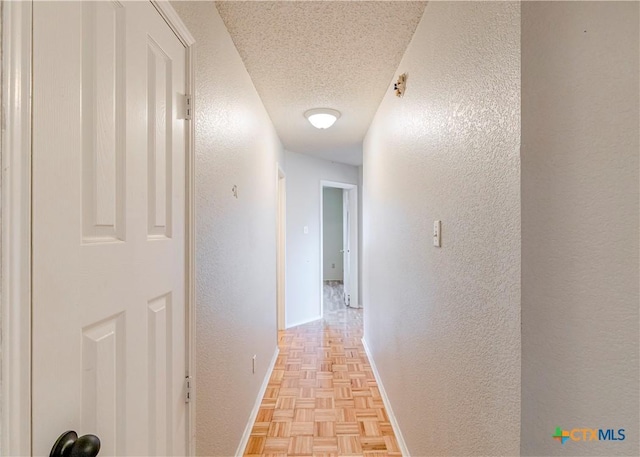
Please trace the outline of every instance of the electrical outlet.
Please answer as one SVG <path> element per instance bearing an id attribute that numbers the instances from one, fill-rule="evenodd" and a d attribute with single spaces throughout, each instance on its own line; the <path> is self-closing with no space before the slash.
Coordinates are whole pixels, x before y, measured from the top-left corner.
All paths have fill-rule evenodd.
<path id="1" fill-rule="evenodd" d="M 332 263 L 332 269 L 335 269 L 335 263 Z"/>
<path id="2" fill-rule="evenodd" d="M 253 355 L 252 360 L 252 373 L 255 374 L 256 366 L 256 361 L 257 355 Z"/>

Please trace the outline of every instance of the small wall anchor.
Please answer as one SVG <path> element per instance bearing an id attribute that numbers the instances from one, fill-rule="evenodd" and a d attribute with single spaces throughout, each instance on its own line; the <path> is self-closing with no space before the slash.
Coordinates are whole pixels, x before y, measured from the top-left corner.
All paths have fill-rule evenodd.
<path id="1" fill-rule="evenodd" d="M 406 84 L 407 75 L 408 74 L 404 73 L 399 76 L 397 81 L 394 85 L 394 90 L 397 97 L 401 97 L 405 94 Z"/>

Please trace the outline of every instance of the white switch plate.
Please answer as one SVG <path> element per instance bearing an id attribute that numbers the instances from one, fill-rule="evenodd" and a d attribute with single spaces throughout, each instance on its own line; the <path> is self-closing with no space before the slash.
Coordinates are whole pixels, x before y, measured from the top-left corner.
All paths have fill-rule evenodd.
<path id="1" fill-rule="evenodd" d="M 303 232 L 305 235 L 309 233 L 309 229 L 308 226 L 304 226 L 303 231 Z"/>
<path id="2" fill-rule="evenodd" d="M 441 247 L 441 221 L 437 220 L 439 221 L 434 221 L 433 232 L 433 245 L 436 247 Z"/>

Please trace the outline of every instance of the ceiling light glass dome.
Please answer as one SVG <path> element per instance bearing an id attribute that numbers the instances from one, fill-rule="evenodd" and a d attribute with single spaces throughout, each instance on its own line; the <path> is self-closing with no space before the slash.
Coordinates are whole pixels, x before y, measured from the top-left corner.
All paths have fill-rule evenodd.
<path id="1" fill-rule="evenodd" d="M 320 108 L 316 109 L 309 110 L 304 113 L 305 116 L 314 127 L 320 129 L 326 129 L 332 126 L 340 116 L 340 112 L 336 110 L 325 108 Z"/>

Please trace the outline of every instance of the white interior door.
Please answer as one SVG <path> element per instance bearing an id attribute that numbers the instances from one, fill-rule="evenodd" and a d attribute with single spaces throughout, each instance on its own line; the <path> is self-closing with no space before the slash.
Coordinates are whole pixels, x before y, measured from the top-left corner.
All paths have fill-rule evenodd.
<path id="1" fill-rule="evenodd" d="M 358 286 L 358 227 L 357 216 L 358 212 L 357 203 L 357 188 L 343 189 L 343 236 L 344 282 L 345 304 L 354 308 L 359 307 Z"/>
<path id="2" fill-rule="evenodd" d="M 360 307 L 359 296 L 358 267 L 359 269 L 358 252 L 358 191 L 357 186 L 344 191 L 347 196 L 349 212 L 350 215 L 348 231 L 349 247 L 349 269 L 350 287 L 349 298 L 350 306 L 356 308 Z"/>
<path id="3" fill-rule="evenodd" d="M 185 121 L 177 117 L 185 87 L 185 48 L 149 2 L 34 2 L 33 13 L 33 343 L 32 351 L 33 445 L 34 455 L 47 455 L 57 437 L 66 430 L 96 434 L 102 441 L 101 455 L 186 455 L 186 407 L 184 397 L 185 349 Z"/>
<path id="4" fill-rule="evenodd" d="M 350 253 L 351 249 L 351 239 L 350 234 L 351 230 L 351 226 L 349 198 L 349 194 L 347 190 L 343 189 L 342 193 L 343 195 L 343 267 L 344 289 L 344 298 L 346 306 L 351 306 L 350 302 L 351 292 L 351 257 Z"/>

